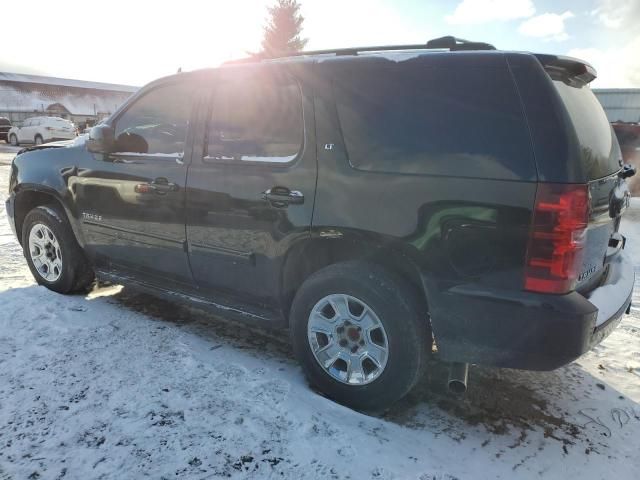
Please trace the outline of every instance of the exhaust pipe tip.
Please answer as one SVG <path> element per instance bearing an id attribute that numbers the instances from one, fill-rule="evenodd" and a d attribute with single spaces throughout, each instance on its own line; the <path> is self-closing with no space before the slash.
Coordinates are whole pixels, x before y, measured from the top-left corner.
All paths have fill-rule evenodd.
<path id="1" fill-rule="evenodd" d="M 464 382 L 460 380 L 449 380 L 448 384 L 448 388 L 450 392 L 455 394 L 458 395 L 464 395 L 467 389 L 467 384 Z"/>
<path id="2" fill-rule="evenodd" d="M 468 373 L 468 363 L 452 363 L 450 366 L 448 384 L 448 388 L 450 392 L 459 395 L 463 395 L 467 391 Z"/>

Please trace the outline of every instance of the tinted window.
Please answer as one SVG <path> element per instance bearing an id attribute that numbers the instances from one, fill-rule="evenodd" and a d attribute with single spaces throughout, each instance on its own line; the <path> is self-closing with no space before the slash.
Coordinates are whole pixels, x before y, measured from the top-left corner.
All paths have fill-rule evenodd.
<path id="1" fill-rule="evenodd" d="M 568 112 L 573 124 L 580 144 L 582 159 L 588 178 L 592 180 L 601 178 L 617 171 L 620 167 L 619 161 L 620 157 L 618 143 L 613 141 L 615 137 L 602 106 L 588 86 L 574 86 L 564 83 L 560 80 L 554 80 L 554 84 Z"/>
<path id="2" fill-rule="evenodd" d="M 299 153 L 303 139 L 302 96 L 296 83 L 284 77 L 262 72 L 255 77 L 237 82 L 223 82 L 216 86 L 212 108 L 212 113 L 208 131 L 207 160 L 261 161 L 282 163 L 292 161 Z"/>
<path id="3" fill-rule="evenodd" d="M 1 119 L 0 117 L 0 125 L 11 125 L 10 121 L 6 118 L 2 117 Z"/>
<path id="4" fill-rule="evenodd" d="M 156 88 L 137 100 L 116 120 L 115 131 L 118 152 L 126 152 L 180 156 L 183 152 L 191 108 L 191 95 L 192 87 L 184 84 L 172 84 Z"/>
<path id="5" fill-rule="evenodd" d="M 513 81 L 506 68 L 465 67 L 461 66 L 433 67 L 426 65 L 409 66 L 401 62 L 394 65 L 341 67 L 335 74 L 334 89 L 339 117 L 350 162 L 356 168 L 377 171 L 509 179 L 534 179 L 535 173 L 530 142 Z"/>

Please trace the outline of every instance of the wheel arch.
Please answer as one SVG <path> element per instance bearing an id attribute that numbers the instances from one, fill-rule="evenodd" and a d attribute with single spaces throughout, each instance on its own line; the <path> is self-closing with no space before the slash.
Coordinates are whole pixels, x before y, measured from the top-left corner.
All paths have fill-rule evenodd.
<path id="1" fill-rule="evenodd" d="M 25 216 L 33 209 L 39 206 L 54 205 L 60 208 L 70 225 L 78 243 L 83 247 L 84 243 L 78 224 L 56 191 L 52 189 L 40 188 L 30 186 L 24 187 L 24 186 L 16 191 L 14 203 L 14 219 L 16 231 L 16 235 L 21 245 L 22 243 L 22 232 Z"/>
<path id="2" fill-rule="evenodd" d="M 281 304 L 286 318 L 288 318 L 293 299 L 298 289 L 309 276 L 323 268 L 333 264 L 349 261 L 358 261 L 375 264 L 395 274 L 404 280 L 420 300 L 426 312 L 428 312 L 428 293 L 423 281 L 417 252 L 411 252 L 409 248 L 400 242 L 363 232 L 351 232 L 345 235 L 343 229 L 341 237 L 312 236 L 291 246 L 284 260 L 281 273 Z"/>

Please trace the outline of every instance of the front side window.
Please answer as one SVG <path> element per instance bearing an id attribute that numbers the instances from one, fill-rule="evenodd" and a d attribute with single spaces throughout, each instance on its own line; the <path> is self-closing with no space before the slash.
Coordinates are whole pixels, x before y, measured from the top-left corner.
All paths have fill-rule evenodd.
<path id="1" fill-rule="evenodd" d="M 191 93 L 194 89 L 185 84 L 171 84 L 155 88 L 140 98 L 117 119 L 114 127 L 116 142 L 116 152 L 121 153 L 128 153 L 179 157 L 183 155 L 191 108 Z"/>
<path id="2" fill-rule="evenodd" d="M 261 71 L 256 77 L 235 82 L 224 82 L 216 86 L 212 107 L 212 112 L 208 130 L 207 150 L 205 159 L 212 161 L 220 160 L 286 163 L 294 160 L 302 148 L 303 134 L 302 96 L 298 85 L 290 79 Z"/>

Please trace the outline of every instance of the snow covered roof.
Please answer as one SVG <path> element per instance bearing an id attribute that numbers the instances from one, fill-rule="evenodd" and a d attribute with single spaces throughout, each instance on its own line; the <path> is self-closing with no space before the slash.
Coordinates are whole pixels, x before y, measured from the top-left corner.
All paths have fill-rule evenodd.
<path id="1" fill-rule="evenodd" d="M 60 104 L 70 113 L 74 115 L 95 115 L 99 113 L 112 113 L 133 93 L 137 90 L 137 87 L 94 82 L 27 75 L 0 72 L 0 111 L 21 111 L 26 112 L 45 111 L 54 104 Z"/>
<path id="2" fill-rule="evenodd" d="M 42 76 L 4 72 L 0 72 L 0 82 L 5 81 L 26 83 L 52 85 L 79 88 L 93 89 L 115 91 L 134 93 L 139 87 L 117 84 L 104 83 L 62 78 Z"/>

